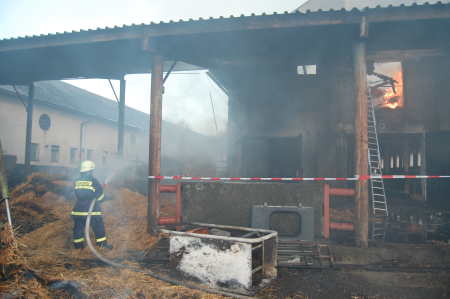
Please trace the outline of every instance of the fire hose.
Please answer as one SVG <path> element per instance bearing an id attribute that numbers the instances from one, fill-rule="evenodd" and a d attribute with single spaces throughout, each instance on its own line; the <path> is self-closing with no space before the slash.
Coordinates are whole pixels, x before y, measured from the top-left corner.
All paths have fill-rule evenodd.
<path id="1" fill-rule="evenodd" d="M 202 287 L 182 282 L 159 275 L 152 272 L 140 269 L 117 263 L 107 259 L 99 254 L 95 249 L 92 244 L 90 238 L 90 233 L 89 231 L 91 215 L 95 204 L 96 198 L 94 198 L 90 206 L 88 214 L 86 221 L 85 232 L 85 238 L 88 246 L 92 253 L 99 259 L 107 264 L 120 268 L 126 269 L 134 271 L 145 274 L 149 276 L 163 281 L 169 283 L 186 287 L 193 289 L 200 290 L 209 293 L 217 294 L 234 298 L 252 298 L 250 297 L 224 292 L 217 290 Z"/>

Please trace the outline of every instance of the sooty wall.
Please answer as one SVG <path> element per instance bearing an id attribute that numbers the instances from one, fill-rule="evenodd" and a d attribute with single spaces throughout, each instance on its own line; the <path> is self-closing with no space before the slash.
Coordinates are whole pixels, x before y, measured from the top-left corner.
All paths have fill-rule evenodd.
<path id="1" fill-rule="evenodd" d="M 311 183 L 282 183 L 248 182 L 190 182 L 188 183 L 181 183 L 182 188 L 181 195 L 181 215 L 183 221 L 196 222 L 245 227 L 251 227 L 252 205 L 262 205 L 265 203 L 270 206 L 297 206 L 301 203 L 304 206 L 316 208 L 314 217 L 315 225 L 315 236 L 324 236 L 324 213 L 323 209 L 324 199 L 324 189 L 323 185 Z"/>

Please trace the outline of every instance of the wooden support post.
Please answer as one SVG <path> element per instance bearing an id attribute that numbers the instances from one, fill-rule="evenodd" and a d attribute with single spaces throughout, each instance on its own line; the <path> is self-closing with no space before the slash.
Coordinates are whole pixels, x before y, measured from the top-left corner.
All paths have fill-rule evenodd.
<path id="1" fill-rule="evenodd" d="M 32 126 L 33 116 L 34 91 L 34 83 L 31 83 L 29 86 L 28 98 L 27 115 L 26 137 L 25 152 L 25 160 L 24 179 L 26 179 L 31 173 L 30 169 L 31 147 Z"/>
<path id="2" fill-rule="evenodd" d="M 161 135 L 162 113 L 163 70 L 163 55 L 154 53 L 152 63 L 151 90 L 150 121 L 149 156 L 149 168 L 148 172 L 149 176 L 160 176 L 161 154 Z M 152 227 L 158 226 L 160 197 L 160 179 L 149 179 L 148 184 L 148 215 L 147 232 L 152 233 Z"/>
<path id="3" fill-rule="evenodd" d="M 366 57 L 366 44 L 358 41 L 353 48 L 353 60 L 355 83 L 355 158 L 355 175 L 368 175 L 368 138 L 367 115 L 367 80 Z M 364 248 L 368 248 L 368 211 L 369 207 L 368 180 L 358 180 L 355 185 L 355 204 L 356 208 L 355 231 L 355 241 L 357 246 Z"/>
<path id="4" fill-rule="evenodd" d="M 126 83 L 125 78 L 121 78 L 123 79 L 120 79 L 120 90 L 119 109 L 119 113 L 118 134 L 118 155 L 120 162 L 121 160 L 122 162 L 124 153 L 123 154 L 124 136 L 124 129 L 125 107 L 125 91 Z"/>

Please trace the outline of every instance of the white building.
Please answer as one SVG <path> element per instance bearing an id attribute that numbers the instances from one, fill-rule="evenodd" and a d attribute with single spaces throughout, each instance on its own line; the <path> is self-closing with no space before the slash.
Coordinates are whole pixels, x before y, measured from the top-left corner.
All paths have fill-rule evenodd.
<path id="1" fill-rule="evenodd" d="M 80 161 L 92 160 L 100 170 L 96 173 L 105 172 L 117 163 L 118 141 L 118 119 L 119 111 L 117 102 L 86 91 L 61 81 L 44 81 L 35 83 L 34 104 L 31 145 L 31 172 L 42 171 L 49 173 L 78 173 Z M 15 171 L 22 171 L 25 158 L 26 122 L 27 115 L 25 106 L 27 102 L 28 86 L 15 86 L 24 103 L 23 103 L 12 86 L 0 86 L 0 137 L 4 156 L 16 156 L 17 160 Z M 206 157 L 212 155 L 211 148 L 211 139 L 207 137 L 163 120 L 162 125 L 162 166 L 167 168 L 168 163 L 164 163 L 164 158 L 183 164 L 189 157 L 196 156 Z M 149 122 L 149 115 L 129 107 L 125 107 L 124 160 L 146 162 L 148 158 Z M 166 171 L 182 171 L 179 166 Z M 171 175 L 179 175 L 182 173 L 174 173 Z"/>

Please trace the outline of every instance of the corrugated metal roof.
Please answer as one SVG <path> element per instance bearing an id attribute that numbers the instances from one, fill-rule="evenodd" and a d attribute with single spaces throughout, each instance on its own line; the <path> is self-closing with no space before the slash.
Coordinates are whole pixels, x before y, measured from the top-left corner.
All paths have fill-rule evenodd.
<path id="1" fill-rule="evenodd" d="M 221 20 L 240 19 L 247 19 L 257 16 L 253 13 L 249 16 L 241 15 L 239 17 L 231 16 L 227 18 L 221 16 L 215 19 L 211 17 L 206 20 L 202 18 L 195 20 L 191 18 L 187 21 L 180 19 L 177 23 L 172 20 L 168 22 L 162 22 L 157 23 L 151 22 L 147 24 L 143 23 L 139 24 L 135 24 L 118 26 L 101 28 L 75 31 L 67 32 L 69 31 L 60 32 L 37 35 L 13 38 L 15 37 L 8 38 L 4 38 L 3 41 L 10 40 L 31 39 L 46 36 L 53 36 L 73 34 L 87 32 L 104 32 L 109 30 L 148 26 L 157 28 L 168 24 L 172 24 L 208 22 Z M 349 14 L 377 12 L 381 11 L 390 11 L 401 8 L 424 8 L 432 6 L 433 7 L 448 7 L 450 4 L 444 4 L 440 1 L 435 4 L 429 4 L 427 1 L 424 5 L 419 5 L 415 3 L 409 6 L 402 4 L 398 6 L 390 5 L 386 7 L 382 7 L 379 5 L 374 8 L 365 8 L 361 10 L 354 8 L 350 10 L 343 8 L 339 10 L 330 9 L 326 11 L 319 9 L 314 12 L 307 10 L 306 13 L 302 13 L 297 10 L 290 13 L 286 11 L 282 15 L 286 16 L 295 15 L 308 15 L 310 16 L 316 14 L 327 14 L 330 16 L 337 13 L 345 13 Z M 264 13 L 259 16 L 281 16 L 275 12 L 272 15 Z"/>
<path id="2" fill-rule="evenodd" d="M 390 5 L 394 7 L 402 5 L 409 6 L 417 4 L 417 0 L 308 0 L 300 6 L 293 11 L 294 12 L 297 10 L 304 13 L 308 10 L 313 11 L 317 11 L 320 9 L 324 10 L 328 10 L 332 9 L 339 10 L 343 8 L 346 9 L 351 8 L 363 9 L 374 8 L 380 6 L 386 8 Z M 428 3 L 435 4 L 442 1 L 430 0 L 432 1 L 425 2 Z M 443 1 L 444 3 L 449 3 L 449 1 Z"/>

